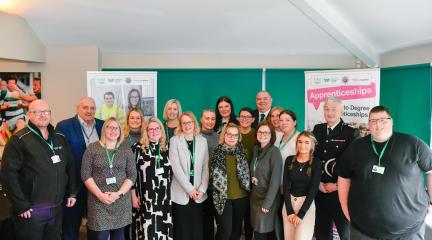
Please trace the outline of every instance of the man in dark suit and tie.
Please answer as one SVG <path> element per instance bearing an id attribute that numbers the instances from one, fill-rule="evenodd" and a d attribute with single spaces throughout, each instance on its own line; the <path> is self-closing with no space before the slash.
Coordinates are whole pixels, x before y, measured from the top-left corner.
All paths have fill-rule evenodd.
<path id="1" fill-rule="evenodd" d="M 268 115 L 271 109 L 272 105 L 272 98 L 268 91 L 263 90 L 263 91 L 258 92 L 256 96 L 256 106 L 257 108 L 258 109 L 254 110 L 254 117 L 255 119 L 252 125 L 253 128 L 256 128 L 259 122 L 263 121 L 268 119 Z"/>
<path id="2" fill-rule="evenodd" d="M 75 164 L 79 177 L 79 181 L 81 179 L 80 174 L 82 158 L 87 146 L 91 143 L 98 141 L 100 137 L 103 124 L 103 120 L 95 119 L 96 106 L 94 100 L 89 97 L 83 97 L 79 102 L 76 108 L 77 114 L 73 117 L 62 121 L 57 124 L 56 130 L 64 134 L 71 147 L 74 156 Z M 79 229 L 81 224 L 81 220 L 85 213 L 87 201 L 87 190 L 81 181 L 80 181 L 77 197 L 77 201 L 74 207 L 70 208 L 65 208 L 63 212 L 63 240 L 77 240 L 79 237 Z"/>
<path id="3" fill-rule="evenodd" d="M 344 123 L 341 117 L 344 109 L 341 100 L 337 98 L 332 97 L 327 99 L 324 105 L 324 116 L 326 123 L 316 124 L 312 132 L 316 137 L 318 143 L 315 149 L 314 154 L 318 159 L 322 161 L 323 171 L 317 195 L 315 199 L 316 207 L 316 234 L 317 240 L 329 239 L 333 239 L 332 226 L 334 220 L 341 240 L 348 240 L 350 236 L 349 233 L 349 223 L 343 214 L 338 198 L 337 173 L 338 162 L 342 154 L 352 141 L 356 139 L 359 134 L 356 130 Z"/>

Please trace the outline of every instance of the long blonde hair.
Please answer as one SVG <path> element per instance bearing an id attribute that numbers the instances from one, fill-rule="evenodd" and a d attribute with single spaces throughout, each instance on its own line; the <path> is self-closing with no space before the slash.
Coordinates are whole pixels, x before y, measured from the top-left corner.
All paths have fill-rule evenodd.
<path id="1" fill-rule="evenodd" d="M 311 176 L 311 169 L 313 168 L 309 167 L 312 165 L 314 158 L 313 154 L 314 152 L 317 141 L 316 138 L 312 132 L 308 131 L 303 131 L 297 136 L 296 143 L 296 148 L 297 150 L 297 142 L 300 137 L 303 136 L 307 137 L 311 142 L 312 146 L 309 155 L 309 160 L 307 161 L 308 165 L 306 172 L 308 176 Z M 296 150 L 295 160 L 296 158 L 297 160 L 299 156 L 299 152 Z M 293 164 L 291 163 L 288 168 L 291 170 Z"/>
<path id="2" fill-rule="evenodd" d="M 141 128 L 143 127 L 144 123 L 144 115 L 142 111 L 139 109 L 134 107 L 130 109 L 129 109 L 128 113 L 127 111 L 126 122 L 124 128 L 124 136 L 126 137 L 128 136 L 130 132 L 129 123 L 129 118 L 132 112 L 138 112 L 141 118 Z"/>
<path id="3" fill-rule="evenodd" d="M 150 117 L 147 122 L 143 125 L 142 130 L 142 136 L 140 142 L 144 148 L 149 148 L 150 142 L 148 137 L 148 133 L 147 129 L 149 124 L 151 123 L 155 123 L 158 124 L 159 127 L 161 132 L 161 136 L 159 140 L 160 148 L 161 150 L 166 151 L 168 150 L 168 146 L 166 140 L 166 136 L 164 126 L 160 120 L 158 118 L 154 117 Z"/>

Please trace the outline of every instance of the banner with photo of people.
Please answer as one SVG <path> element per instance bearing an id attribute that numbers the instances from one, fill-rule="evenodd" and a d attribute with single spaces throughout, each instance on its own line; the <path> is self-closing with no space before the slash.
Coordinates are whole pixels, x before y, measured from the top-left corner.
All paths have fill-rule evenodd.
<path id="1" fill-rule="evenodd" d="M 337 97 L 343 101 L 344 109 L 342 119 L 351 126 L 355 128 L 359 128 L 361 134 L 366 134 L 368 131 L 367 127 L 368 123 L 368 114 L 372 107 L 379 105 L 380 75 L 380 69 L 376 68 L 372 69 L 333 70 L 325 71 L 306 71 L 305 74 L 305 128 L 311 131 L 316 124 L 325 122 L 323 114 L 323 106 L 326 100 L 330 97 Z"/>
<path id="2" fill-rule="evenodd" d="M 144 72 L 90 71 L 87 74 L 87 94 L 95 100 L 97 109 L 95 117 L 104 120 L 110 117 L 116 117 L 121 124 L 125 123 L 125 118 L 128 110 L 134 107 L 138 108 L 142 110 L 146 119 L 157 114 L 157 72 Z"/>

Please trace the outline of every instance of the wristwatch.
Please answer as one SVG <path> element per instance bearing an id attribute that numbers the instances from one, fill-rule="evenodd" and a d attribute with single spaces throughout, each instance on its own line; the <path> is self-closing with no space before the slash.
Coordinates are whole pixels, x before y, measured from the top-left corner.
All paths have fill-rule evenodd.
<path id="1" fill-rule="evenodd" d="M 119 193 L 119 198 L 122 198 L 124 195 L 124 193 L 120 192 Z"/>

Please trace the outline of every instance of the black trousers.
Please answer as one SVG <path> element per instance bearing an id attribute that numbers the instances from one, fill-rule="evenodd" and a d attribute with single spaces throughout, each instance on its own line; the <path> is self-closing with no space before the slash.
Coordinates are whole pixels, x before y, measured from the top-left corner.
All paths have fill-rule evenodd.
<path id="1" fill-rule="evenodd" d="M 277 237 L 275 237 L 275 233 L 272 231 L 273 232 L 262 233 L 254 232 L 254 239 L 257 240 L 273 240 Z"/>
<path id="2" fill-rule="evenodd" d="M 222 215 L 216 215 L 218 227 L 217 226 L 216 240 L 239 240 L 241 235 L 242 223 L 245 215 L 248 208 L 249 197 L 242 198 L 233 200 L 226 200 L 225 206 Z"/>
<path id="3" fill-rule="evenodd" d="M 333 240 L 332 222 L 335 222 L 338 233 L 341 240 L 350 240 L 350 228 L 348 220 L 345 217 L 342 211 L 341 206 L 339 202 L 338 196 L 338 192 L 337 191 L 330 193 L 326 193 L 318 192 L 318 193 L 315 199 L 316 209 L 316 219 L 315 223 L 316 231 L 316 240 Z"/>
<path id="4" fill-rule="evenodd" d="M 175 240 L 203 240 L 203 203 L 199 204 L 194 201 L 190 199 L 188 203 L 184 205 L 177 204 L 173 202 L 172 204 L 173 222 L 173 232 Z"/>
<path id="5" fill-rule="evenodd" d="M 203 204 L 204 219 L 203 222 L 203 234 L 204 232 L 203 240 L 213 240 L 215 235 L 214 236 L 215 228 L 215 210 L 212 197 L 212 193 L 210 189 L 207 192 L 208 198 Z"/>
<path id="6" fill-rule="evenodd" d="M 252 240 L 253 234 L 253 230 L 251 224 L 250 207 L 250 201 L 248 201 L 247 205 L 247 209 L 245 215 L 243 223 L 244 224 L 245 240 Z"/>
<path id="7" fill-rule="evenodd" d="M 15 231 L 16 239 L 19 240 L 26 240 L 30 239 L 35 240 L 56 240 L 60 239 L 60 236 L 62 224 L 62 206 L 55 207 L 33 208 L 33 211 L 31 213 L 31 218 L 25 219 L 18 216 L 13 216 L 13 222 Z"/>
<path id="8" fill-rule="evenodd" d="M 13 240 L 15 239 L 14 235 L 14 231 L 12 218 L 7 218 L 9 219 L 0 220 L 0 238 L 2 239 Z"/>

